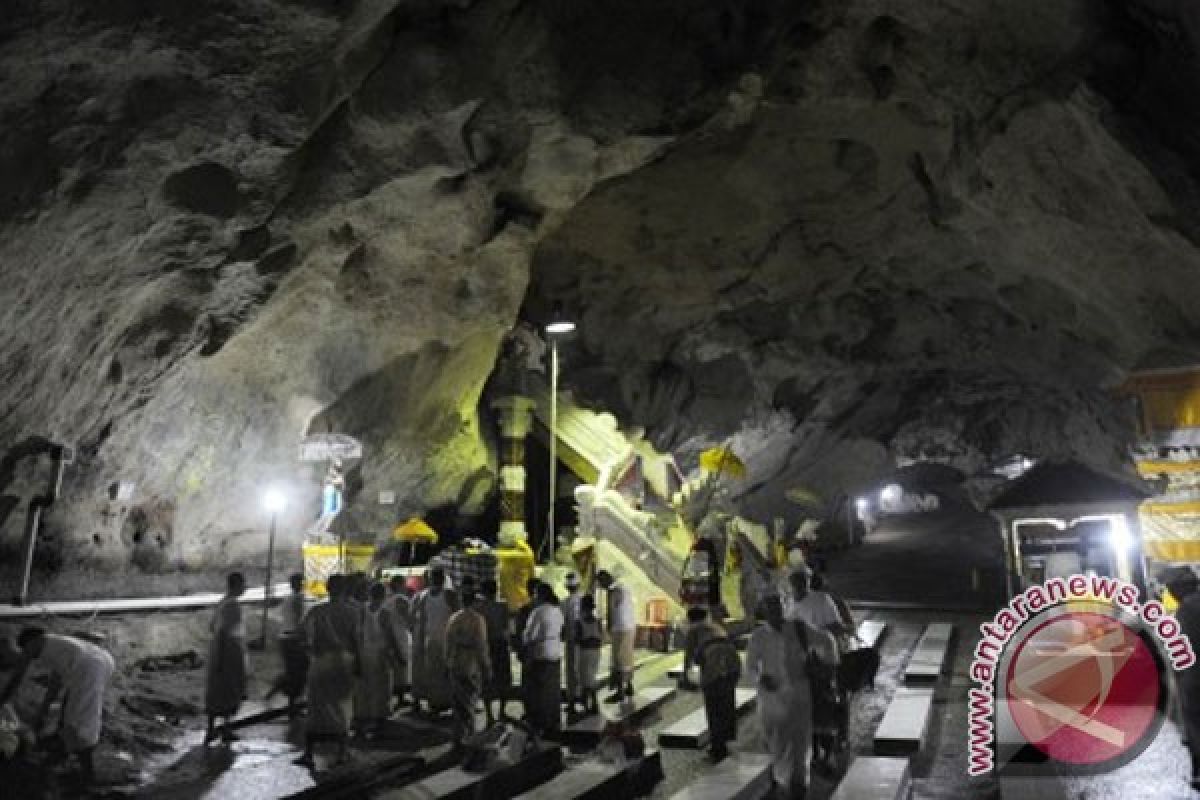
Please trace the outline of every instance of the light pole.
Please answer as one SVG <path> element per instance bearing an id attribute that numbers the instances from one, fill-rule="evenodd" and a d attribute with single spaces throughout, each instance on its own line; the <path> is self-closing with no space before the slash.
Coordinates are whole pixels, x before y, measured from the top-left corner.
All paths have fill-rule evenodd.
<path id="1" fill-rule="evenodd" d="M 564 316 L 561 303 L 556 303 L 550 319 L 544 328 L 551 346 L 550 420 L 549 433 L 549 503 L 547 536 L 542 545 L 548 545 L 552 557 L 556 538 L 555 521 L 557 459 L 557 421 L 559 366 L 558 339 L 573 332 L 576 328 L 575 323 Z"/>
<path id="2" fill-rule="evenodd" d="M 268 613 L 273 595 L 272 576 L 274 544 L 278 514 L 283 511 L 286 505 L 286 497 L 280 489 L 273 487 L 267 490 L 263 497 L 263 506 L 270 514 L 270 521 L 263 608 L 260 643 L 260 647 L 265 650 L 267 633 Z"/>

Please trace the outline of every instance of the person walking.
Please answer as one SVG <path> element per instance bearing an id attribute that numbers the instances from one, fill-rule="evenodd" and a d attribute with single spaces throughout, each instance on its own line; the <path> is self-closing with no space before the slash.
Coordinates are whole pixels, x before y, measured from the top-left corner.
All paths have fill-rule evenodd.
<path id="1" fill-rule="evenodd" d="M 720 761 L 728 755 L 727 743 L 737 739 L 736 689 L 741 673 L 740 657 L 735 645 L 721 626 L 708 618 L 708 610 L 701 605 L 688 609 L 689 629 L 685 638 L 685 655 L 681 683 L 688 682 L 691 665 L 696 664 L 700 670 L 700 682 L 710 734 L 710 755 L 713 761 Z"/>
<path id="2" fill-rule="evenodd" d="M 389 583 L 391 594 L 380 620 L 384 622 L 384 630 L 391 662 L 393 678 L 393 690 L 396 708 L 402 708 L 412 685 L 413 644 L 412 639 L 412 593 L 403 576 L 393 576 Z"/>
<path id="3" fill-rule="evenodd" d="M 1192 643 L 1193 648 L 1200 648 L 1200 594 L 1197 590 L 1200 584 L 1194 571 L 1188 565 L 1169 568 L 1163 578 L 1163 583 L 1179 604 L 1175 616 L 1182 633 L 1186 635 Z M 1200 790 L 1200 668 L 1194 665 L 1176 674 L 1186 738 L 1192 762 L 1192 787 Z"/>
<path id="4" fill-rule="evenodd" d="M 428 573 L 430 585 L 418 595 L 414 605 L 414 647 L 416 654 L 414 680 L 414 700 L 419 710 L 421 701 L 425 702 L 430 712 L 436 714 L 449 709 L 452 702 L 450 681 L 445 666 L 445 629 L 450 617 L 460 606 L 457 594 L 446 587 L 446 576 L 443 567 L 432 567 Z"/>
<path id="5" fill-rule="evenodd" d="M 506 716 L 506 707 L 512 688 L 512 672 L 509 642 L 509 614 L 507 604 L 497 599 L 498 585 L 495 579 L 485 579 L 482 583 L 482 596 L 478 604 L 478 611 L 485 620 L 487 633 L 489 658 L 491 665 L 490 679 L 484 683 L 483 697 L 488 727 Z M 495 714 L 492 709 L 493 701 L 498 704 Z"/>
<path id="6" fill-rule="evenodd" d="M 452 690 L 455 745 L 461 747 L 467 737 L 475 734 L 475 711 L 482 694 L 483 688 L 491 679 L 492 666 L 489 651 L 487 623 L 477 609 L 478 596 L 473 589 L 465 589 L 461 594 L 462 609 L 454 613 L 448 621 L 445 632 L 445 662 Z"/>
<path id="7" fill-rule="evenodd" d="M 282 693 L 287 697 L 289 716 L 295 715 L 298 701 L 303 695 L 308 672 L 308 658 L 305 648 L 302 627 L 305 610 L 304 579 L 302 573 L 295 573 L 288 578 L 292 593 L 283 601 L 281 630 L 278 641 L 283 670 L 274 682 L 263 700 L 268 703 L 275 694 Z"/>
<path id="8" fill-rule="evenodd" d="M 578 656 L 578 643 L 574 638 L 575 629 L 580 617 L 582 595 L 580 589 L 580 581 L 576 572 L 567 572 L 564 582 L 568 593 L 561 605 L 564 618 L 564 651 L 565 657 L 567 710 L 569 715 L 575 713 L 577 705 L 581 700 L 581 687 L 579 683 Z"/>
<path id="9" fill-rule="evenodd" d="M 778 795 L 795 800 L 802 800 L 807 792 L 813 725 L 812 687 L 808 675 L 813 666 L 810 661 L 820 656 L 810 648 L 809 641 L 816 631 L 803 620 L 785 621 L 781 599 L 776 595 L 768 595 L 763 602 L 766 622 L 758 626 L 751 635 L 746 654 L 746 666 L 759 691 L 757 706 L 761 726 L 772 761 L 772 776 Z"/>
<path id="10" fill-rule="evenodd" d="M 384 612 L 387 593 L 385 585 L 377 581 L 368 589 L 368 603 L 360 609 L 359 639 L 358 648 L 361 661 L 361 676 L 357 683 L 354 699 L 356 736 L 368 736 L 376 734 L 389 715 L 392 692 L 392 672 L 385 626 L 387 622 Z"/>
<path id="11" fill-rule="evenodd" d="M 236 738 L 228 726 L 246 696 L 248 673 L 248 658 L 245 629 L 240 601 L 245 589 L 245 580 L 241 572 L 233 572 L 227 576 L 227 592 L 215 607 L 210 626 L 212 637 L 210 645 L 206 687 L 207 730 L 204 740 L 205 746 L 218 738 L 217 719 L 223 719 L 226 725 L 220 735 L 224 742 L 229 743 Z"/>
<path id="12" fill-rule="evenodd" d="M 529 674 L 529 705 L 527 715 L 529 723 L 541 736 L 556 735 L 561 727 L 560 701 L 562 680 L 561 669 L 564 617 L 552 588 L 548 584 L 539 583 L 537 590 L 537 602 L 529 617 L 523 635 Z"/>
<path id="13" fill-rule="evenodd" d="M 114 659 L 108 651 L 90 642 L 70 636 L 48 633 L 43 628 L 27 627 L 18 634 L 17 641 L 20 653 L 11 677 L 0 695 L 0 708 L 4 708 L 14 697 L 31 666 L 35 664 L 49 673 L 50 682 L 33 730 L 40 731 L 44 722 L 43 716 L 60 693 L 65 692 L 59 733 L 66 751 L 78 760 L 82 782 L 86 785 L 93 783 L 95 776 L 93 753 L 98 743 L 102 729 L 104 697 L 115 668 Z"/>
<path id="14" fill-rule="evenodd" d="M 605 703 L 614 703 L 626 700 L 633 697 L 634 645 L 636 633 L 636 613 L 632 591 L 616 580 L 610 572 L 602 570 L 597 575 L 597 583 L 606 590 L 608 599 L 608 627 L 612 644 L 612 674 L 613 694 L 605 699 Z"/>
<path id="15" fill-rule="evenodd" d="M 361 663 L 358 649 L 360 616 L 345 594 L 349 588 L 344 575 L 331 575 L 327 581 L 328 601 L 311 609 L 305 617 L 303 627 L 306 642 L 312 661 L 308 677 L 308 713 L 304 752 L 294 763 L 310 767 L 314 766 L 315 744 L 324 741 L 335 741 L 338 745 L 338 764 L 345 763 L 355 677 L 361 673 Z"/>
<path id="16" fill-rule="evenodd" d="M 575 625 L 574 640 L 579 648 L 577 661 L 579 674 L 577 680 L 580 688 L 583 712 L 589 714 L 595 714 L 599 712 L 597 696 L 599 685 L 599 664 L 603 641 L 603 626 L 595 611 L 595 597 L 589 594 L 581 597 L 581 614 Z"/>

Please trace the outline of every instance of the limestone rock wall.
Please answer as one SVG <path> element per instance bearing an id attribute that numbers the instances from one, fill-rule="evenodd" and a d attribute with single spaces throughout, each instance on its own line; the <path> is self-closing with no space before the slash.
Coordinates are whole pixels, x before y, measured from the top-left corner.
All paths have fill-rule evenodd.
<path id="1" fill-rule="evenodd" d="M 1192 85 L 1191 29 L 1171 4 L 1028 0 L 659 2 L 560 3 L 537 0 L 203 0 L 184 3 L 15 1 L 0 21 L 0 316 L 0 549 L 15 547 L 23 504 L 49 473 L 42 438 L 77 445 L 63 497 L 48 516 L 43 565 L 87 560 L 152 569 L 254 563 L 265 542 L 261 487 L 284 480 L 293 495 L 281 546 L 292 549 L 315 510 L 316 478 L 294 460 L 302 435 L 331 429 L 361 437 L 367 452 L 350 506 L 380 530 L 404 514 L 446 504 L 477 513 L 494 487 L 495 456 L 480 400 L 502 335 L 522 314 L 535 322 L 559 299 L 580 319 L 580 336 L 565 349 L 565 384 L 684 457 L 730 436 L 751 462 L 751 477 L 737 488 L 746 513 L 762 517 L 788 510 L 783 491 L 803 483 L 834 499 L 878 475 L 896 454 L 943 454 L 968 469 L 1010 452 L 1075 455 L 1109 467 L 1123 462 L 1128 417 L 1106 390 L 1126 369 L 1158 350 L 1186 358 L 1197 353 L 1194 145 L 1164 111 Z M 397 492 L 397 506 L 379 507 L 378 490 Z"/>

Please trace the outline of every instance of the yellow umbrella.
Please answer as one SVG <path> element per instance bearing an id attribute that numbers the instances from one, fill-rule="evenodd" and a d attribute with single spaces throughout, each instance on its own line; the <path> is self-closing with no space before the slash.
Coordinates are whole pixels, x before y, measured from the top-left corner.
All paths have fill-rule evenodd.
<path id="1" fill-rule="evenodd" d="M 426 522 L 418 517 L 413 517 L 398 525 L 392 532 L 392 539 L 403 542 L 436 544 L 438 540 L 438 535 Z"/>
<path id="2" fill-rule="evenodd" d="M 409 543 L 409 557 L 410 561 L 415 558 L 417 545 L 422 543 L 427 544 L 436 544 L 438 540 L 438 535 L 426 522 L 418 517 L 412 517 L 392 530 L 392 540 Z"/>
<path id="3" fill-rule="evenodd" d="M 723 473 L 735 478 L 745 478 L 747 471 L 745 463 L 727 446 L 721 446 L 703 451 L 700 455 L 699 460 L 700 467 L 709 473 L 718 474 Z"/>

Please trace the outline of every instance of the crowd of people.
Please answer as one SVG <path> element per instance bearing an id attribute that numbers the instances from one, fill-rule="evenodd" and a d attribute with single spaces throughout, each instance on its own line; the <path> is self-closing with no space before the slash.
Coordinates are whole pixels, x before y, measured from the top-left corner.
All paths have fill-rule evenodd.
<path id="1" fill-rule="evenodd" d="M 482 702 L 487 726 L 508 717 L 508 705 L 519 700 L 525 723 L 539 735 L 553 737 L 561 730 L 563 716 L 597 710 L 599 652 L 605 637 L 593 595 L 584 593 L 574 572 L 566 576 L 567 595 L 560 599 L 549 584 L 533 579 L 526 586 L 530 601 L 513 613 L 498 596 L 497 582 L 487 579 L 477 586 L 467 577 L 459 587 L 449 588 L 445 571 L 436 565 L 426 572 L 425 588 L 415 593 L 403 578 L 373 583 L 364 575 L 331 575 L 326 583 L 328 600 L 305 611 L 302 576 L 292 576 L 293 595 L 284 603 L 279 649 L 283 670 L 266 697 L 283 694 L 293 712 L 302 696 L 307 698 L 305 748 L 297 763 L 313 765 L 316 748 L 324 743 L 336 744 L 339 762 L 345 758 L 350 735 L 372 737 L 395 711 L 406 705 L 423 714 L 451 713 L 455 742 L 461 744 L 476 732 L 476 709 Z M 206 692 L 207 744 L 235 739 L 228 723 L 246 696 L 248 678 L 246 636 L 238 599 L 244 590 L 244 577 L 236 572 L 228 577 L 227 593 L 213 612 Z M 609 600 L 608 633 L 614 642 L 612 702 L 633 695 L 634 595 L 608 573 L 601 571 L 596 578 Z M 511 653 L 516 653 L 521 667 L 520 687 L 513 686 Z"/>
<path id="2" fill-rule="evenodd" d="M 461 747 L 477 730 L 477 708 L 482 704 L 487 726 L 509 718 L 509 705 L 519 701 L 526 725 L 542 737 L 556 738 L 564 718 L 599 711 L 600 653 L 607 638 L 613 647 L 606 702 L 622 702 L 633 695 L 635 612 L 633 593 L 607 571 L 597 573 L 595 583 L 608 603 L 602 621 L 595 593 L 585 592 L 574 572 L 565 576 L 566 595 L 560 598 L 551 585 L 534 579 L 527 584 L 529 601 L 512 613 L 492 580 L 449 587 L 445 570 L 435 566 L 426 571 L 424 588 L 416 592 L 399 576 L 385 585 L 362 574 L 329 576 L 326 601 L 308 607 L 302 575 L 291 575 L 292 593 L 282 602 L 278 650 L 282 670 L 263 699 L 285 696 L 289 713 L 298 714 L 305 698 L 304 749 L 297 762 L 312 767 L 318 746 L 334 745 L 339 763 L 345 759 L 350 736 L 377 736 L 390 716 L 405 706 L 429 716 L 450 712 L 454 742 Z M 802 568 L 791 571 L 788 585 L 771 591 L 760 604 L 761 622 L 750 636 L 744 667 L 759 691 L 758 716 L 773 763 L 773 778 L 784 796 L 802 796 L 807 785 L 820 673 L 838 662 L 838 638 L 855 630 L 848 609 L 831 595 L 813 587 L 811 572 Z M 100 735 L 104 694 L 115 667 L 110 653 L 83 639 L 28 628 L 20 633 L 12 656 L 15 672 L 0 692 L 0 708 L 11 698 L 34 660 L 52 675 L 46 706 L 65 689 L 61 731 L 68 752 L 77 754 L 86 779 L 91 777 L 93 752 Z M 247 697 L 250 674 L 246 630 L 240 598 L 246 588 L 243 575 L 234 572 L 227 577 L 227 590 L 212 612 L 205 688 L 206 746 L 235 741 L 233 720 Z M 709 723 L 711 756 L 719 761 L 737 735 L 736 688 L 742 678 L 742 663 L 732 638 L 704 607 L 689 609 L 683 673 L 685 683 L 696 666 Z M 513 685 L 512 654 L 520 665 L 519 687 Z"/>

